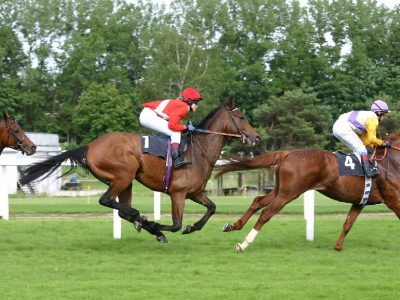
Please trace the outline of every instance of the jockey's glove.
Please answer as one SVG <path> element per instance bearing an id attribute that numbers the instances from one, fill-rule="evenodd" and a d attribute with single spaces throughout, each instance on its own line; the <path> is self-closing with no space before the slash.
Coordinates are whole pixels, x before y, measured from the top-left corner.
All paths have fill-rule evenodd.
<path id="1" fill-rule="evenodd" d="M 187 127 L 188 131 L 193 132 L 196 128 L 190 120 Z"/>

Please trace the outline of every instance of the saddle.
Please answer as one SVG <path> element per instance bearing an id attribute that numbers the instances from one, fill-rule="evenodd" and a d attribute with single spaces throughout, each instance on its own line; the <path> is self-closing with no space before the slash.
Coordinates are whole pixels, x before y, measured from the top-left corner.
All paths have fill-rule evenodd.
<path id="1" fill-rule="evenodd" d="M 142 153 L 147 153 L 165 159 L 167 159 L 168 147 L 168 142 L 171 138 L 167 137 L 151 135 L 141 135 L 142 139 L 141 147 Z M 179 150 L 183 153 L 187 148 L 187 140 L 186 138 L 182 136 Z"/>
<path id="2" fill-rule="evenodd" d="M 163 137 L 151 135 L 142 135 L 142 141 L 141 145 L 142 153 L 147 153 L 165 159 L 165 173 L 163 179 L 163 190 L 166 192 L 168 189 L 171 182 L 172 167 L 173 163 L 171 145 L 171 141 L 169 137 Z M 182 137 L 179 150 L 183 153 L 187 147 L 187 142 L 186 138 Z"/>

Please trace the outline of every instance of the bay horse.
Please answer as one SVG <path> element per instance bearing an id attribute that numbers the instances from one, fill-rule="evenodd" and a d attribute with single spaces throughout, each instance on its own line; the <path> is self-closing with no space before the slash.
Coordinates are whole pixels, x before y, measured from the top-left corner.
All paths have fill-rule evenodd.
<path id="1" fill-rule="evenodd" d="M 7 112 L 3 111 L 3 117 L 0 121 L 0 156 L 5 147 L 8 147 L 20 151 L 24 154 L 29 155 L 27 156 L 33 155 L 36 151 L 36 145 L 30 140 L 21 127 L 14 118 L 10 116 Z"/>
<path id="2" fill-rule="evenodd" d="M 224 224 L 223 232 L 241 230 L 253 214 L 258 210 L 263 209 L 256 223 L 243 242 L 236 245 L 236 252 L 242 252 L 253 242 L 256 236 L 264 225 L 287 204 L 308 190 L 316 190 L 330 198 L 342 202 L 351 203 L 352 205 L 335 246 L 336 251 L 342 250 L 345 238 L 364 206 L 360 204 L 364 191 L 364 177 L 356 176 L 339 176 L 338 164 L 334 153 L 318 149 L 302 149 L 298 150 L 269 152 L 255 157 L 232 162 L 218 167 L 219 171 L 215 176 L 220 176 L 226 172 L 244 170 L 267 168 L 274 168 L 275 176 L 275 187 L 267 194 L 255 197 L 247 211 L 233 224 Z M 400 218 L 400 133 L 390 136 L 389 141 L 394 146 L 389 149 L 380 147 L 376 149 L 377 157 L 382 157 L 378 162 L 379 176 L 372 180 L 372 188 L 366 205 L 372 205 L 384 203 L 390 209 Z"/>
<path id="3" fill-rule="evenodd" d="M 213 110 L 200 122 L 198 127 L 204 133 L 194 132 L 189 139 L 185 154 L 192 165 L 179 169 L 173 170 L 170 186 L 166 192 L 171 197 L 172 215 L 172 225 L 164 225 L 151 221 L 140 215 L 138 210 L 131 206 L 132 198 L 132 181 L 135 179 L 152 190 L 163 192 L 163 179 L 165 167 L 165 159 L 141 152 L 141 142 L 142 138 L 140 134 L 123 132 L 114 132 L 106 134 L 79 148 L 67 151 L 41 162 L 36 163 L 23 170 L 20 181 L 23 185 L 32 181 L 46 178 L 60 166 L 62 162 L 68 159 L 72 162 L 71 168 L 60 176 L 70 174 L 76 166 L 81 166 L 101 181 L 110 186 L 98 201 L 101 205 L 118 210 L 120 217 L 134 224 L 138 232 L 142 228 L 155 236 L 159 242 L 166 243 L 167 239 L 161 231 L 168 231 L 175 232 L 181 229 L 184 210 L 184 201 L 188 198 L 206 207 L 208 211 L 193 225 L 189 225 L 184 228 L 182 233 L 186 234 L 201 230 L 208 220 L 215 212 L 216 206 L 207 196 L 205 189 L 208 180 L 226 139 L 233 136 L 252 146 L 259 142 L 259 136 L 241 111 L 230 103 L 219 106 Z M 115 201 L 118 196 L 119 202 Z"/>

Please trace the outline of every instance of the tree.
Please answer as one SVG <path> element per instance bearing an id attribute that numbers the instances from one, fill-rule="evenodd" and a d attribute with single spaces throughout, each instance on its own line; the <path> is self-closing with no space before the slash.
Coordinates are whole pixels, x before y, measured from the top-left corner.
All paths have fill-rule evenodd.
<path id="1" fill-rule="evenodd" d="M 328 144 L 331 131 L 332 121 L 330 107 L 319 104 L 317 99 L 314 94 L 306 94 L 299 90 L 285 92 L 282 97 L 272 97 L 264 104 L 254 110 L 254 118 L 258 123 L 260 127 L 256 130 L 260 133 L 265 150 L 270 150 L 299 148 L 322 147 Z"/>
<path id="2" fill-rule="evenodd" d="M 134 115 L 130 99 L 125 95 L 120 94 L 115 84 L 106 84 L 104 85 L 93 83 L 89 87 L 79 100 L 78 104 L 74 111 L 73 119 L 74 127 L 78 135 L 78 144 L 84 144 L 108 132 L 117 131 L 132 131 L 138 127 L 138 118 Z"/>

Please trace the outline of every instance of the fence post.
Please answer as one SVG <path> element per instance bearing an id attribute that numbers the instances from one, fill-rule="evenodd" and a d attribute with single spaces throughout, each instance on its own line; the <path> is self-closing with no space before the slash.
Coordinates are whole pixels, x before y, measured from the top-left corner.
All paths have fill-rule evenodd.
<path id="1" fill-rule="evenodd" d="M 9 220 L 9 204 L 8 191 L 7 170 L 7 166 L 1 166 L 0 169 L 0 217 L 1 217 L 5 220 Z"/>
<path id="2" fill-rule="evenodd" d="M 154 220 L 160 220 L 161 216 L 161 202 L 160 204 L 161 197 L 161 193 L 159 192 L 154 192 Z"/>
<path id="3" fill-rule="evenodd" d="M 304 193 L 304 217 L 306 221 L 306 238 L 309 242 L 314 240 L 314 203 L 315 191 L 313 190 L 309 190 Z"/>
<path id="4" fill-rule="evenodd" d="M 114 209 L 113 210 L 113 238 L 116 239 L 121 239 L 122 234 L 121 231 L 122 228 L 121 219 L 118 214 L 118 210 Z M 119 200 L 120 199 L 116 198 L 116 201 L 119 202 Z"/>

